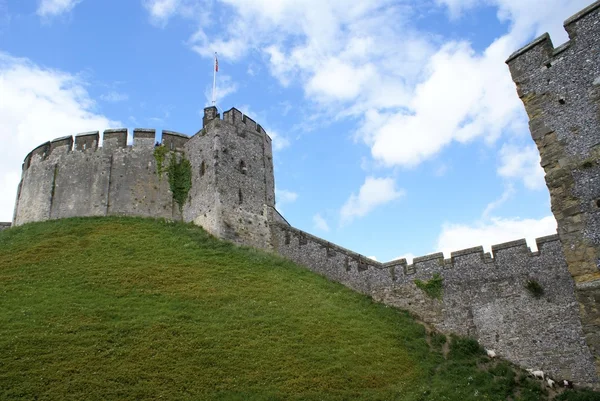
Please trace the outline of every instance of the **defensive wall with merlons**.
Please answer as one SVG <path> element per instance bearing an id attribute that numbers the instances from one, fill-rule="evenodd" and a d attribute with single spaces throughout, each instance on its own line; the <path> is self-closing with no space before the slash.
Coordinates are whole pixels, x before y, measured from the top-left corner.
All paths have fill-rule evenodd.
<path id="1" fill-rule="evenodd" d="M 537 251 L 531 252 L 524 239 L 494 246 L 489 254 L 479 247 L 453 252 L 447 260 L 442 253 L 415 258 L 409 265 L 404 258 L 383 264 L 292 227 L 275 209 L 274 182 L 271 140 L 262 127 L 234 108 L 223 113 L 222 119 L 215 106 L 204 109 L 203 128 L 192 137 L 164 130 L 159 145 L 154 130 L 134 129 L 132 145 L 127 146 L 127 129 L 105 130 L 102 140 L 98 131 L 60 138 L 36 147 L 25 159 L 13 220 L 14 225 L 67 217 L 120 215 L 162 218 L 196 223 L 220 238 L 271 251 L 388 305 L 408 310 L 439 331 L 474 337 L 488 349 L 494 349 L 498 355 L 525 368 L 542 369 L 556 379 L 569 379 L 580 385 L 598 388 L 600 363 L 600 57 L 600 0 L 564 22 L 570 41 L 555 49 L 546 33 L 506 60 L 530 119 L 531 133 L 539 149 L 559 234 L 536 239 Z M 10 223 L 1 223 L 0 231 L 10 227 Z"/>

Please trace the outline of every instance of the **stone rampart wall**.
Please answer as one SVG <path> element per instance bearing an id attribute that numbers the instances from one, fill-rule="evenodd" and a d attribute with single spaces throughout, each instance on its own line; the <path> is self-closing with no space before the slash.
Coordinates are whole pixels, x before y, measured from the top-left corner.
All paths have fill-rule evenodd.
<path id="1" fill-rule="evenodd" d="M 0 222 L 0 231 L 7 229 L 11 227 L 11 223 L 9 222 Z"/>
<path id="2" fill-rule="evenodd" d="M 448 260 L 440 253 L 416 258 L 410 266 L 402 259 L 383 264 L 282 223 L 272 223 L 272 239 L 275 250 L 281 255 L 331 279 L 389 305 L 409 310 L 442 332 L 471 336 L 475 338 L 488 349 L 494 349 L 500 356 L 526 368 L 543 369 L 555 377 L 570 378 L 581 384 L 595 383 L 596 377 L 591 354 L 586 345 L 578 313 L 578 308 L 574 293 L 574 283 L 567 269 L 560 243 L 556 235 L 537 239 L 539 252 L 531 253 L 524 239 L 492 247 L 492 254 L 484 253 L 482 247 L 453 252 Z M 436 272 L 443 278 L 443 295 L 441 299 L 432 299 L 415 285 L 415 279 L 426 281 L 431 279 Z M 544 288 L 544 295 L 537 299 L 525 287 L 527 281 L 534 279 Z"/>
<path id="3" fill-rule="evenodd" d="M 98 132 L 80 134 L 74 138 L 67 136 L 44 144 L 33 150 L 25 159 L 16 207 L 14 225 L 20 225 L 29 222 L 71 217 L 117 215 L 140 216 L 159 218 L 180 219 L 179 209 L 173 200 L 168 181 L 164 173 L 160 178 L 157 173 L 157 161 L 154 156 L 155 130 L 135 129 L 133 137 L 133 146 L 127 146 L 127 129 L 105 131 L 101 148 Z M 180 150 L 188 138 L 184 135 L 163 131 L 162 143 L 170 149 Z"/>

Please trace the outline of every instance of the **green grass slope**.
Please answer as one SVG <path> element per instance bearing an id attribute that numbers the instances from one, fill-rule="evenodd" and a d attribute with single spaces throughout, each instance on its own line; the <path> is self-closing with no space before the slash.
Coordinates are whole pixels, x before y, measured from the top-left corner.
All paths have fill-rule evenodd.
<path id="1" fill-rule="evenodd" d="M 506 363 L 488 360 L 474 341 L 455 338 L 448 348 L 443 335 L 430 335 L 405 312 L 389 308 L 273 255 L 220 242 L 193 225 L 129 218 L 65 219 L 17 227 L 0 233 L 0 400 L 130 400 L 153 399 L 194 400 L 212 399 L 233 400 L 352 400 L 503 400 L 508 399 L 539 400 L 548 398 L 540 383 L 523 377 Z M 596 395 L 571 393 L 579 398 Z"/>

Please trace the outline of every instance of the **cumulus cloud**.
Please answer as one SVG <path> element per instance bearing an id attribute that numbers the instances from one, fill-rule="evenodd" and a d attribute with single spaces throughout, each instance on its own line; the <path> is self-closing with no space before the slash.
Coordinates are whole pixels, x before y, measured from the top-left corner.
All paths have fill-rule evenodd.
<path id="1" fill-rule="evenodd" d="M 170 19 L 176 15 L 187 18 L 195 18 L 201 21 L 204 21 L 209 18 L 208 5 L 203 2 L 195 0 L 142 0 L 142 4 L 148 13 L 152 24 L 159 27 L 164 28 Z M 199 6 L 204 5 L 204 7 Z"/>
<path id="2" fill-rule="evenodd" d="M 588 0 L 436 0 L 437 4 L 448 9 L 455 18 L 471 8 L 491 4 L 497 8 L 498 19 L 510 23 L 509 32 L 496 40 L 482 52 L 476 52 L 468 41 L 444 42 L 420 31 L 413 23 L 417 8 L 409 3 L 386 0 L 363 2 L 349 2 L 342 0 L 285 0 L 274 2 L 267 0 L 221 0 L 221 4 L 227 11 L 228 21 L 219 26 L 218 34 L 208 36 L 207 23 L 202 23 L 188 41 L 193 50 L 206 57 L 212 57 L 214 51 L 218 51 L 222 57 L 233 61 L 241 59 L 251 50 L 263 53 L 271 73 L 285 86 L 293 82 L 301 85 L 307 98 L 324 107 L 320 109 L 338 117 L 353 116 L 361 122 L 356 136 L 369 146 L 374 159 L 388 166 L 413 166 L 433 157 L 452 142 L 465 142 L 482 137 L 491 142 L 507 131 L 525 131 L 527 120 L 504 61 L 510 53 L 531 39 L 532 35 L 549 30 L 560 40 L 565 36 L 560 19 L 582 8 Z"/>
<path id="3" fill-rule="evenodd" d="M 405 195 L 405 191 L 401 189 L 397 189 L 395 181 L 391 178 L 383 178 L 367 177 L 357 194 L 352 194 L 341 208 L 340 212 L 342 224 L 348 223 L 357 217 L 363 217 L 377 207 L 388 203 Z"/>
<path id="4" fill-rule="evenodd" d="M 160 25 L 164 25 L 168 20 L 171 17 L 176 13 L 177 8 L 180 4 L 180 0 L 146 0 L 142 3 L 147 10 L 150 15 L 151 19 L 155 24 Z"/>
<path id="5" fill-rule="evenodd" d="M 485 251 L 491 251 L 491 246 L 497 244 L 514 240 L 525 237 L 528 244 L 533 250 L 538 250 L 535 242 L 535 238 L 552 234 L 556 234 L 557 223 L 554 217 L 550 215 L 540 219 L 499 218 L 495 216 L 486 221 L 482 221 L 471 225 L 467 224 L 444 224 L 437 241 L 437 247 L 438 251 L 442 251 L 448 257 L 450 252 L 472 247 L 483 245 Z"/>
<path id="6" fill-rule="evenodd" d="M 507 178 L 521 180 L 527 189 L 536 190 L 545 188 L 545 173 L 543 169 L 540 165 L 540 155 L 535 145 L 521 147 L 514 145 L 504 145 L 501 149 L 499 154 L 500 160 L 500 165 L 497 171 L 500 176 Z"/>
<path id="7" fill-rule="evenodd" d="M 65 13 L 70 12 L 76 5 L 83 0 L 41 0 L 36 11 L 39 16 L 44 17 L 51 17 L 59 15 Z"/>
<path id="8" fill-rule="evenodd" d="M 0 122 L 0 138 L 4 145 L 0 149 L 0 188 L 5 188 L 0 194 L 0 221 L 12 221 L 12 213 L 23 160 L 32 149 L 50 139 L 66 135 L 123 125 L 96 112 L 94 101 L 85 89 L 86 83 L 76 76 L 62 71 L 48 69 L 37 65 L 26 59 L 12 57 L 8 54 L 0 52 Z"/>
<path id="9" fill-rule="evenodd" d="M 327 222 L 320 214 L 317 214 L 313 216 L 313 225 L 314 229 L 321 231 L 327 232 L 330 230 L 329 226 Z"/>
<path id="10" fill-rule="evenodd" d="M 495 41 L 482 55 L 477 55 L 467 42 L 452 42 L 447 44 L 431 57 L 427 66 L 428 78 L 417 85 L 406 110 L 392 111 L 369 110 L 360 133 L 371 148 L 373 157 L 390 166 L 397 165 L 414 166 L 438 153 L 443 147 L 454 141 L 466 142 L 476 137 L 484 135 L 493 140 L 522 117 L 519 100 L 515 94 L 514 85 L 505 70 L 504 60 L 510 49 L 516 45 L 506 38 Z"/>

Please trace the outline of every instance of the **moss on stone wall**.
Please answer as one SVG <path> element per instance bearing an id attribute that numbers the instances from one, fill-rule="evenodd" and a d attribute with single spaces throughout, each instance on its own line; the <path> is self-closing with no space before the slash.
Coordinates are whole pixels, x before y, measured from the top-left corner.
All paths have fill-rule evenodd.
<path id="1" fill-rule="evenodd" d="M 441 299 L 442 295 L 443 283 L 443 279 L 439 273 L 435 273 L 430 280 L 425 282 L 418 279 L 414 280 L 415 285 L 426 293 L 430 297 L 436 299 Z"/>
<path id="2" fill-rule="evenodd" d="M 159 145 L 161 146 L 156 146 L 154 150 L 154 157 L 156 161 L 157 165 L 157 174 L 160 180 L 162 177 L 163 169 L 165 157 L 169 152 L 165 146 L 163 145 Z"/>

